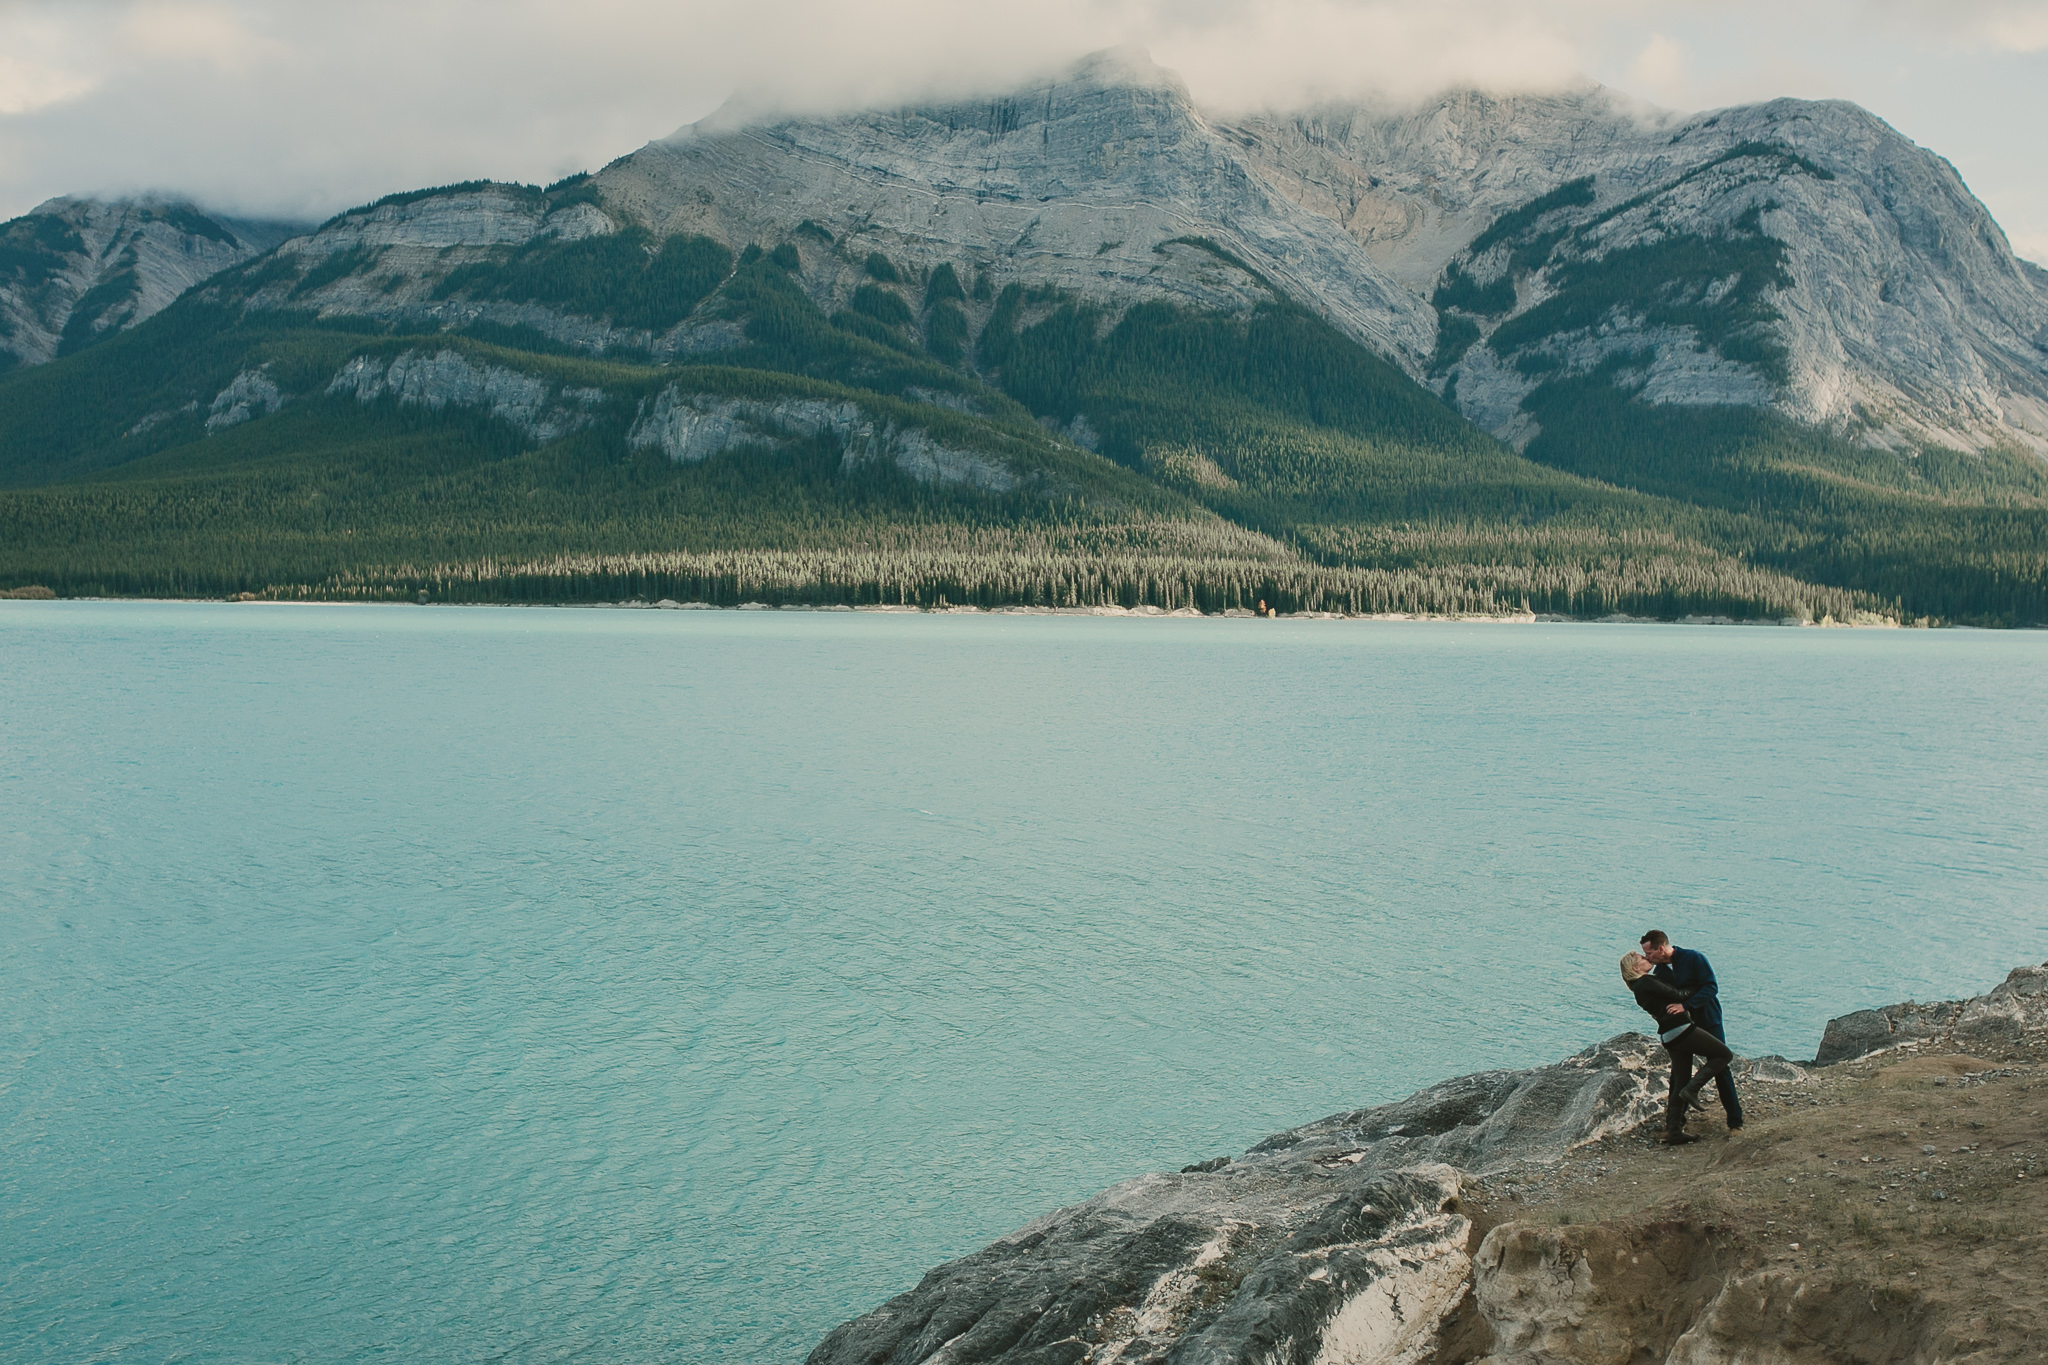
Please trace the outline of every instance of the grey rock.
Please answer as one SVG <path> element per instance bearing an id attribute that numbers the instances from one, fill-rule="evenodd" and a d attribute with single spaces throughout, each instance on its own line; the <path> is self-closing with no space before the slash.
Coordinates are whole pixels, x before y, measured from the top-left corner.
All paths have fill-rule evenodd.
<path id="1" fill-rule="evenodd" d="M 1012 470 L 987 455 L 947 446 L 921 428 L 872 415 L 852 401 L 792 398 L 766 402 L 687 392 L 670 383 L 642 407 L 626 440 L 635 449 L 658 449 L 676 463 L 697 463 L 745 445 L 775 449 L 798 439 L 830 438 L 841 451 L 842 468 L 850 472 L 866 463 L 892 463 L 917 479 L 937 483 L 962 483 L 993 491 L 1008 491 L 1019 483 Z"/>
<path id="2" fill-rule="evenodd" d="M 481 408 L 543 445 L 590 423 L 592 410 L 604 400 L 602 390 L 590 388 L 557 390 L 547 379 L 503 366 L 480 363 L 450 348 L 431 353 L 410 348 L 389 361 L 373 356 L 358 356 L 348 361 L 327 386 L 327 394 L 351 394 L 364 404 L 388 397 L 404 405 Z"/>
<path id="3" fill-rule="evenodd" d="M 284 405 L 285 398 L 275 382 L 271 380 L 262 368 L 241 371 L 212 401 L 204 427 L 209 434 L 248 420 L 254 415 L 274 413 Z"/>
<path id="4" fill-rule="evenodd" d="M 1529 1070 L 1479 1073 L 1441 1082 L 1397 1103 L 1338 1114 L 1262 1140 L 1248 1155 L 1312 1152 L 1317 1160 L 1372 1161 L 1375 1165 L 1446 1162 L 1477 1174 L 1490 1174 L 1521 1162 L 1554 1162 L 1574 1148 L 1626 1131 L 1661 1111 L 1666 1059 L 1656 1041 L 1632 1033 L 1619 1035 L 1556 1064 Z"/>
<path id="5" fill-rule="evenodd" d="M 594 237 L 614 235 L 619 229 L 618 223 L 593 204 L 577 203 L 549 213 L 543 221 L 542 232 L 565 242 L 579 241 Z"/>
<path id="6" fill-rule="evenodd" d="M 1986 994 L 1963 1001 L 1954 1028 L 1955 1039 L 1963 1043 L 2009 1039 L 2024 1032 L 2048 1026 L 2048 962 L 2039 967 L 2014 969 L 2005 981 Z"/>
<path id="7" fill-rule="evenodd" d="M 658 448 L 670 461 L 681 464 L 700 463 L 744 443 L 779 445 L 786 439 L 770 427 L 777 420 L 771 405 L 681 392 L 676 385 L 665 386 L 650 406 L 645 403 L 628 435 L 628 444 L 635 449 Z M 851 403 L 841 405 L 849 414 L 856 411 Z"/>
<path id="8" fill-rule="evenodd" d="M 1989 993 L 1966 1000 L 1925 1004 L 1909 1001 L 1831 1019 L 1826 1026 L 1815 1065 L 1828 1065 L 1931 1040 L 1965 1045 L 2011 1038 L 2026 1030 L 2048 1027 L 2048 962 L 2039 967 L 2020 967 Z"/>
<path id="9" fill-rule="evenodd" d="M 1769 296 L 1781 318 L 1768 330 L 1786 348 L 1788 376 L 1781 387 L 1750 365 L 1730 363 L 1690 338 L 1661 335 L 1624 307 L 1592 332 L 1558 336 L 1569 369 L 1586 370 L 1606 356 L 1648 348 L 1658 357 L 1643 398 L 1656 403 L 1763 405 L 1900 449 L 1927 440 L 1972 449 L 2011 444 L 2048 452 L 2048 370 L 2036 341 L 2048 319 L 2048 292 L 2041 270 L 2014 257 L 2001 231 L 1947 163 L 1848 102 L 1783 100 L 1680 117 L 1591 85 L 1561 94 L 1500 96 L 1458 91 L 1418 107 L 1336 106 L 1242 120 L 1230 127 L 1270 188 L 1343 223 L 1379 265 L 1418 295 L 1433 289 L 1441 274 L 1495 219 L 1572 180 L 1592 176 L 1594 202 L 1554 220 L 1569 227 L 1596 223 L 1590 256 L 1682 234 L 1722 236 L 1754 209 L 1764 233 L 1786 245 L 1792 285 Z M 1497 361 L 1482 343 L 1456 371 L 1460 407 L 1497 434 L 1526 440 L 1511 405 L 1486 381 Z M 1521 282 L 1509 318 L 1529 312 L 1551 293 L 1543 271 Z M 1470 262 L 1476 279 L 1498 279 L 1506 265 L 1506 247 L 1492 247 Z M 1734 154 L 1751 147 L 1777 147 L 1804 159 L 1810 171 Z"/>
<path id="10" fill-rule="evenodd" d="M 461 266 L 502 258 L 504 251 L 544 238 L 574 241 L 618 232 L 619 222 L 592 204 L 572 204 L 550 213 L 544 201 L 516 186 L 491 185 L 346 212 L 314 232 L 282 243 L 277 254 L 297 267 L 293 274 L 254 291 L 243 305 L 250 310 L 310 307 L 327 317 L 369 317 L 414 331 L 455 331 L 479 322 L 532 329 L 555 341 L 601 356 L 620 350 L 675 352 L 650 331 L 620 327 L 528 301 L 443 299 L 435 296 L 442 279 Z M 301 282 L 306 273 L 340 256 L 350 264 L 344 273 L 309 290 Z"/>
<path id="11" fill-rule="evenodd" d="M 1429 1345 L 1437 1321 L 1464 1290 L 1470 1222 L 1457 1212 L 1458 1175 L 1440 1166 L 1393 1172 L 1356 1168 L 1297 1176 L 1255 1171 L 1147 1177 L 1039 1221 L 983 1251 L 930 1272 L 915 1290 L 832 1332 L 808 1357 L 812 1365 L 930 1362 L 1138 1362 L 1313 1361 L 1331 1333 L 1394 1348 Z"/>
<path id="12" fill-rule="evenodd" d="M 917 1287 L 832 1332 L 810 1356 L 811 1365 L 977 1361 L 1218 1362 L 1414 1359 L 1432 1347 L 1439 1320 L 1466 1290 L 1470 1226 L 1455 1205 L 1463 1176 L 1446 1155 L 1480 1171 L 1554 1159 L 1568 1149 L 1635 1126 L 1658 1112 L 1662 1053 L 1653 1040 L 1624 1034 L 1553 1066 L 1464 1077 L 1432 1087 L 1401 1103 L 1339 1114 L 1265 1140 L 1235 1161 L 1128 1181 L 1081 1205 L 1055 1212 L 971 1256 L 934 1269 Z"/>
<path id="13" fill-rule="evenodd" d="M 347 250 L 418 252 L 523 245 L 542 230 L 546 217 L 545 203 L 510 186 L 492 186 L 435 194 L 345 214 L 309 236 L 286 243 L 285 252 L 312 261 Z"/>
<path id="14" fill-rule="evenodd" d="M 158 410 L 148 413 L 124 433 L 124 437 L 134 437 L 143 434 L 164 422 L 181 415 L 194 414 L 199 410 L 199 403 L 195 398 L 176 408 Z"/>
<path id="15" fill-rule="evenodd" d="M 724 110 L 605 168 L 593 179 L 607 203 L 655 225 L 659 233 L 696 232 L 736 245 L 789 239 L 804 219 L 822 225 L 843 243 L 840 252 L 800 239 L 808 285 L 826 302 L 843 300 L 860 280 L 860 262 L 874 249 L 916 272 L 948 262 L 982 272 L 998 287 L 1009 280 L 1052 284 L 1117 310 L 1143 299 L 1166 299 L 1196 307 L 1240 310 L 1267 296 L 1261 281 L 1198 247 L 1168 245 L 1186 236 L 1211 239 L 1290 292 L 1309 299 L 1374 348 L 1420 366 L 1433 344 L 1434 318 L 1425 301 L 1387 277 L 1336 222 L 1302 210 L 1262 185 L 1239 144 L 1211 128 L 1178 78 L 1133 49 L 1093 54 L 1060 77 L 992 98 L 817 119 L 755 121 L 740 109 Z"/>
<path id="16" fill-rule="evenodd" d="M 1731 1068 L 1738 1079 L 1774 1084 L 1798 1084 L 1808 1079 L 1809 1073 L 1805 1067 L 1780 1056 L 1772 1055 L 1753 1059 L 1739 1059 Z"/>
<path id="17" fill-rule="evenodd" d="M 1591 83 L 1558 93 L 1497 96 L 1477 91 L 1451 91 L 1422 105 L 1324 104 L 1301 110 L 1275 111 L 1234 120 L 1224 130 L 1244 146 L 1262 181 L 1306 210 L 1338 220 L 1384 270 L 1417 295 L 1432 290 L 1444 266 L 1500 214 L 1519 207 L 1571 179 L 1600 170 L 1626 180 L 1629 193 L 1647 187 L 1659 168 L 1637 164 L 1633 149 L 1667 136 L 1680 117 Z"/>
<path id="18" fill-rule="evenodd" d="M 1575 1231 L 1503 1223 L 1470 1254 L 1471 1227 L 1457 1203 L 1464 1178 L 1475 1173 L 1519 1178 L 1521 1167 L 1551 1165 L 1581 1147 L 1661 1119 L 1666 1055 L 1652 1038 L 1626 1033 L 1551 1066 L 1459 1076 L 1392 1104 L 1343 1112 L 1266 1139 L 1236 1159 L 1217 1158 L 1119 1184 L 1084 1203 L 1053 1212 L 976 1253 L 931 1270 L 915 1288 L 833 1330 L 808 1357 L 811 1365 L 960 1365 L 1062 1362 L 1085 1365 L 1265 1365 L 1269 1362 L 1417 1365 L 1434 1358 L 1446 1316 L 1468 1296 L 1490 1326 L 1499 1365 L 1626 1356 L 1639 1315 L 1622 1314 L 1596 1331 L 1581 1329 L 1608 1292 Z M 1936 1006 L 1898 1005 L 1830 1022 L 1830 1037 L 1889 1040 L 1932 1019 L 1955 1040 L 2048 1027 L 2048 967 L 2019 969 L 1986 995 Z M 1735 1279 L 1670 1324 L 1674 1359 L 1701 1364 L 1740 1357 L 1743 1316 L 1728 1305 L 1753 1298 L 1759 1282 Z M 1738 1062 L 1744 1078 L 1787 1085 L 1806 1078 L 1803 1067 L 1776 1056 Z M 1691 1275 L 1679 1262 L 1711 1252 L 1714 1239 L 1702 1232 L 1674 1250 L 1673 1274 Z"/>
<path id="19" fill-rule="evenodd" d="M 1872 1010 L 1859 1011 L 1829 1021 L 1815 1059 L 1816 1065 L 1828 1065 L 1940 1036 L 1955 1020 L 1960 1007 L 1955 1001 L 1924 1005 L 1909 1001 Z"/>

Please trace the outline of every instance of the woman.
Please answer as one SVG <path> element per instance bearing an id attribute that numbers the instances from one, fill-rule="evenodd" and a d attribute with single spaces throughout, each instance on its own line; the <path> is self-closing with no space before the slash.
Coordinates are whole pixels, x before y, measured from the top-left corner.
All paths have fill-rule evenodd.
<path id="1" fill-rule="evenodd" d="M 1687 1109 L 1709 1081 L 1725 1075 L 1733 1053 L 1717 1035 L 1693 1021 L 1683 1009 L 1673 1013 L 1670 1006 L 1686 1004 L 1691 994 L 1653 975 L 1651 963 L 1639 952 L 1631 951 L 1621 959 L 1621 973 L 1638 1004 L 1658 1022 L 1658 1037 L 1674 1064 L 1667 1110 L 1665 1144 L 1682 1145 L 1699 1140 L 1683 1131 Z M 1679 1085 L 1678 1076 L 1691 1071 L 1696 1060 L 1700 1067 L 1689 1084 Z"/>

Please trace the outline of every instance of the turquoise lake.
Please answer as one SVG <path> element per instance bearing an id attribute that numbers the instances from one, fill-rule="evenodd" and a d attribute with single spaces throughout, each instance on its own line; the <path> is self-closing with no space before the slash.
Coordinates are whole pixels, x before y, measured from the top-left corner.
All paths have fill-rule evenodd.
<path id="1" fill-rule="evenodd" d="M 0 1360 L 798 1362 L 828 1328 L 1036 1215 L 1128 1176 L 1240 1150 L 1271 1132 L 1472 1070 L 1540 1064 L 1638 1024 L 1613 964 L 1648 926 L 1710 954 L 1738 1052 L 1810 1057 L 1827 1017 L 1881 1002 L 1977 993 L 2048 950 L 2048 634 L 2017 633 L 109 603 L 0 603 Z"/>

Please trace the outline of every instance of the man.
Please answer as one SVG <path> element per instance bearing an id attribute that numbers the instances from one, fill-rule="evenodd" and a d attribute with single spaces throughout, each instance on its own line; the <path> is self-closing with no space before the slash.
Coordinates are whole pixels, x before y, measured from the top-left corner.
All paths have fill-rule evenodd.
<path id="1" fill-rule="evenodd" d="M 1668 1005 L 1667 1012 L 1677 1017 L 1689 1013 L 1692 1020 L 1725 1044 L 1726 1038 L 1715 977 L 1709 961 L 1698 951 L 1675 947 L 1662 930 L 1651 930 L 1639 940 L 1644 955 L 1655 965 L 1653 975 L 1692 995 L 1686 1005 Z M 1672 1113 L 1667 1117 L 1667 1127 L 1683 1128 L 1684 1104 L 1675 1098 L 1692 1081 L 1694 1054 L 1681 1037 L 1679 1047 L 1672 1049 L 1671 1093 L 1674 1098 Z M 1712 1075 L 1731 1133 L 1741 1131 L 1745 1120 L 1730 1072 L 1724 1064 Z"/>

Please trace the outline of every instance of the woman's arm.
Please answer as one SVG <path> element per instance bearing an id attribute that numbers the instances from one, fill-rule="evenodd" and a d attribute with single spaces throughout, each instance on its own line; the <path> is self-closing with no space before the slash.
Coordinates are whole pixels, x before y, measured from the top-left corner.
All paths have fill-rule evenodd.
<path id="1" fill-rule="evenodd" d="M 1653 976 L 1644 976 L 1629 984 L 1639 1001 L 1649 1005 L 1661 1005 L 1686 1002 L 1693 993 L 1680 989 L 1669 982 Z"/>

